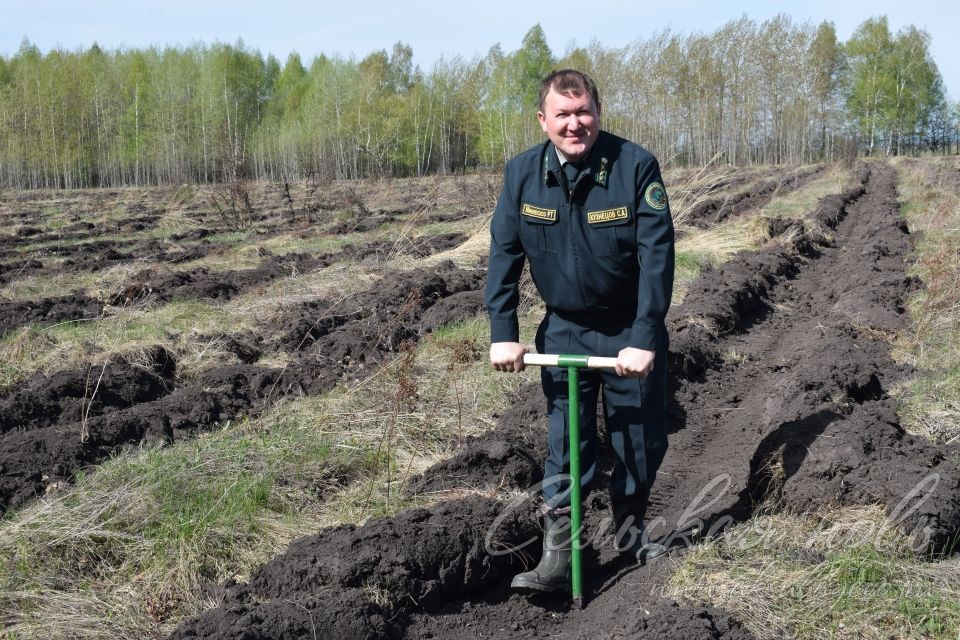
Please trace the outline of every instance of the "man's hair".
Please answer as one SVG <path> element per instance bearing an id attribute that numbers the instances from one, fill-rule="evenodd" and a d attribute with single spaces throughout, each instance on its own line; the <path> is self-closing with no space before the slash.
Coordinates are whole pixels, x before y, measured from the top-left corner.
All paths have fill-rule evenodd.
<path id="1" fill-rule="evenodd" d="M 587 74 L 573 69 L 562 69 L 551 73 L 541 81 L 539 92 L 539 110 L 543 112 L 545 99 L 551 88 L 559 94 L 579 96 L 589 94 L 598 108 L 600 103 L 598 91 L 595 83 Z"/>

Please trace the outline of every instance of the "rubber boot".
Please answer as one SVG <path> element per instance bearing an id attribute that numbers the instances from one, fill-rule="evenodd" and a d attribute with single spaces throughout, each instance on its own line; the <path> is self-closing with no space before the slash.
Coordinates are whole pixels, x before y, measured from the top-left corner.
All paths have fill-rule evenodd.
<path id="1" fill-rule="evenodd" d="M 620 554 L 634 556 L 641 565 L 667 553 L 667 548 L 662 544 L 650 541 L 644 522 L 647 503 L 647 499 L 645 495 L 626 497 L 611 497 L 614 525 L 614 536 L 615 548 Z"/>
<path id="2" fill-rule="evenodd" d="M 545 593 L 570 589 L 571 543 L 571 520 L 569 516 L 545 516 L 544 521 L 545 527 L 542 556 L 538 566 L 532 570 L 515 575 L 511 583 L 511 588 L 518 593 Z"/>

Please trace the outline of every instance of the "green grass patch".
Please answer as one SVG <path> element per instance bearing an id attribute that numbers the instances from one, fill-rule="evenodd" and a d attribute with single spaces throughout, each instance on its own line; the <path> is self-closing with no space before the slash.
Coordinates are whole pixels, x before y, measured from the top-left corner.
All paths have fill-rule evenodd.
<path id="1" fill-rule="evenodd" d="M 414 225 L 411 229 L 416 237 L 420 238 L 424 237 L 428 238 L 451 233 L 470 233 L 476 230 L 478 222 L 478 218 L 466 218 L 459 220 L 428 222 Z"/>
<path id="2" fill-rule="evenodd" d="M 116 315 L 107 316 L 95 321 L 85 322 L 81 321 L 64 323 L 45 329 L 56 342 L 87 342 L 105 348 L 116 348 L 135 343 L 160 341 L 173 333 L 191 331 L 202 333 L 223 332 L 237 329 L 236 317 L 224 307 L 197 300 L 173 300 L 166 304 L 154 307 L 120 309 Z"/>
<path id="3" fill-rule="evenodd" d="M 176 265 L 176 271 L 189 271 L 195 269 L 204 268 L 214 272 L 219 271 L 227 272 L 255 268 L 261 265 L 266 259 L 258 244 L 234 246 L 223 251 L 215 251 L 203 257 Z"/>
<path id="4" fill-rule="evenodd" d="M 678 304 L 682 302 L 689 287 L 700 275 L 705 264 L 709 263 L 709 259 L 704 255 L 694 252 L 680 249 L 676 251 L 675 258 L 675 275 L 673 303 Z"/>
<path id="5" fill-rule="evenodd" d="M 260 243 L 261 246 L 275 254 L 281 255 L 294 252 L 325 253 L 342 249 L 346 244 L 355 244 L 369 239 L 363 234 L 343 234 L 341 235 L 318 235 L 305 238 L 288 235 L 281 235 L 266 240 Z"/>
<path id="6" fill-rule="evenodd" d="M 242 421 L 189 442 L 111 460 L 99 466 L 95 473 L 78 476 L 75 485 L 55 493 L 46 500 L 8 516 L 0 525 L 0 606 L 9 632 L 21 636 L 118 638 L 109 624 L 99 629 L 83 616 L 100 611 L 97 602 L 113 602 L 126 638 L 137 633 L 166 634 L 175 620 L 203 609 L 202 588 L 231 576 L 244 576 L 295 538 L 311 531 L 324 521 L 323 504 L 342 486 L 376 471 L 383 458 L 364 446 L 356 446 L 348 433 L 329 429 L 323 401 L 309 398 L 286 405 L 255 421 Z M 41 602 L 82 602 L 70 616 L 64 611 L 53 617 Z M 75 635 L 75 629 L 90 629 L 89 633 Z"/>
<path id="7" fill-rule="evenodd" d="M 52 206 L 43 208 L 42 213 L 45 220 L 43 225 L 44 231 L 57 231 L 65 227 L 69 224 L 69 220 L 60 207 Z"/>

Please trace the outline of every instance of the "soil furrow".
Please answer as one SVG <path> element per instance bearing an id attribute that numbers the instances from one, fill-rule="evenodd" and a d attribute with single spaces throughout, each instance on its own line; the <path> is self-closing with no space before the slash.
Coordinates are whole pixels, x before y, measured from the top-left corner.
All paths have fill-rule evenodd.
<path id="1" fill-rule="evenodd" d="M 449 262 L 437 265 L 435 273 L 407 273 L 388 275 L 392 289 L 378 287 L 335 305 L 307 306 L 288 313 L 286 330 L 281 326 L 277 334 L 290 335 L 290 327 L 322 325 L 322 319 L 334 311 L 344 319 L 308 341 L 302 333 L 294 359 L 283 370 L 250 363 L 220 367 L 204 372 L 192 383 L 171 390 L 163 384 L 152 399 L 146 391 L 137 396 L 122 375 L 105 376 L 95 394 L 90 389 L 85 371 L 53 376 L 26 396 L 14 394 L 1 401 L 19 411 L 4 422 L 5 433 L 0 434 L 0 512 L 26 503 L 61 481 L 66 481 L 78 470 L 101 462 L 124 447 L 168 443 L 193 438 L 196 433 L 242 415 L 258 413 L 274 401 L 291 395 L 316 394 L 332 389 L 339 381 L 365 375 L 384 360 L 416 343 L 422 336 L 439 326 L 477 314 L 482 306 L 482 272 L 461 270 Z M 75 389 L 74 397 L 64 397 L 63 404 L 43 405 L 43 398 L 68 388 Z M 174 364 L 165 358 L 162 371 L 171 378 Z M 95 401 L 117 397 L 98 408 Z"/>
<path id="2" fill-rule="evenodd" d="M 701 381 L 684 384 L 677 401 L 686 409 L 685 427 L 678 430 L 654 497 L 656 505 L 671 505 L 652 512 L 664 518 L 664 530 L 685 528 L 680 512 L 705 487 L 715 482 L 718 489 L 706 520 L 716 522 L 726 516 L 738 521 L 749 516 L 760 501 L 769 500 L 791 506 L 880 502 L 895 510 L 899 500 L 931 474 L 937 477 L 935 491 L 903 524 L 908 532 L 918 526 L 927 531 L 931 548 L 943 548 L 960 530 L 960 508 L 956 496 L 960 474 L 937 448 L 900 430 L 893 401 L 885 391 L 907 373 L 890 359 L 888 337 L 907 325 L 903 304 L 917 283 L 904 272 L 910 241 L 905 224 L 898 216 L 892 170 L 877 167 L 863 196 L 847 207 L 847 215 L 837 222 L 834 240 L 808 246 L 795 273 L 787 272 L 747 307 L 764 320 L 752 325 L 732 313 L 733 326 L 720 328 L 732 332 L 712 346 L 715 359 L 724 360 Z M 696 315 L 696 302 L 683 310 Z M 743 450 L 755 452 L 745 459 Z"/>
<path id="3" fill-rule="evenodd" d="M 750 517 L 761 505 L 807 509 L 840 504 L 882 503 L 897 517 L 899 501 L 917 487 L 930 489 L 897 524 L 919 536 L 921 551 L 943 549 L 960 531 L 960 475 L 951 453 L 902 432 L 888 388 L 909 373 L 891 361 L 889 336 L 907 325 L 903 303 L 918 284 L 905 273 L 910 237 L 898 213 L 892 170 L 880 166 L 860 173 L 861 187 L 822 200 L 807 229 L 787 246 L 756 251 L 704 275 L 673 315 L 671 447 L 650 501 L 655 530 L 676 545 Z M 415 527 L 407 534 L 409 512 L 356 529 L 337 529 L 304 539 L 254 575 L 249 585 L 228 587 L 224 605 L 183 624 L 173 638 L 292 638 L 307 620 L 327 620 L 338 638 L 524 637 L 557 636 L 699 638 L 750 637 L 722 610 L 678 605 L 660 595 L 670 567 L 664 561 L 641 567 L 616 556 L 608 544 L 606 496 L 598 490 L 586 500 L 586 587 L 593 597 L 584 611 L 569 611 L 562 598 L 527 598 L 510 594 L 507 585 L 512 566 L 500 566 L 481 582 L 463 579 L 461 558 L 476 550 L 476 539 L 455 532 L 462 519 L 496 532 L 502 545 L 516 544 L 536 558 L 537 544 L 525 545 L 534 498 L 513 509 L 500 505 L 479 513 L 475 499 L 447 501 L 419 517 L 447 535 L 437 550 L 426 551 Z M 461 453 L 414 480 L 407 490 L 422 493 L 458 488 L 527 487 L 540 478 L 545 422 L 538 388 L 528 386 L 490 434 L 469 440 Z M 452 573 L 443 593 L 419 602 L 422 576 Z M 357 584 L 384 585 L 382 599 L 349 591 Z M 513 526 L 496 527 L 496 515 L 506 516 Z"/>
<path id="4" fill-rule="evenodd" d="M 827 167 L 822 165 L 812 169 L 798 172 L 788 177 L 763 180 L 749 190 L 736 194 L 717 197 L 698 203 L 685 218 L 685 223 L 700 228 L 709 228 L 732 216 L 765 205 L 776 195 L 784 195 L 802 187 L 818 177 Z"/>
<path id="5" fill-rule="evenodd" d="M 346 260 L 361 260 L 373 257 L 384 258 L 394 252 L 396 244 L 393 240 L 363 246 L 347 245 L 341 249 L 318 256 L 301 253 L 294 253 L 267 257 L 259 267 L 230 271 L 216 271 L 205 267 L 182 271 L 166 271 L 160 268 L 146 269 L 132 276 L 130 283 L 108 300 L 103 301 L 78 291 L 66 295 L 45 298 L 33 301 L 13 300 L 0 300 L 0 337 L 10 331 L 29 324 L 46 325 L 79 320 L 93 320 L 101 316 L 108 305 L 123 306 L 134 304 L 169 302 L 174 299 L 195 299 L 219 302 L 225 302 L 244 292 L 294 274 L 304 273 Z M 450 233 L 427 238 L 415 238 L 403 246 L 403 253 L 419 258 L 456 246 L 467 238 L 462 234 Z"/>

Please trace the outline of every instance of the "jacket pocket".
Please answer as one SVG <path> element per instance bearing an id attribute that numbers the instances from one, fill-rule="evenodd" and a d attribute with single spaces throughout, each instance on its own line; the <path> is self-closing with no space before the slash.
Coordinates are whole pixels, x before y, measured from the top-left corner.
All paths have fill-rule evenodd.
<path id="1" fill-rule="evenodd" d="M 521 215 L 521 223 L 520 228 L 521 240 L 526 250 L 553 253 L 557 253 L 559 249 L 559 227 L 555 209 L 553 218 L 547 217 L 535 217 L 528 215 Z"/>
<path id="2" fill-rule="evenodd" d="M 585 232 L 591 252 L 596 256 L 614 256 L 636 251 L 635 222 L 635 216 L 630 206 L 624 206 L 598 210 L 589 210 L 585 212 Z"/>

